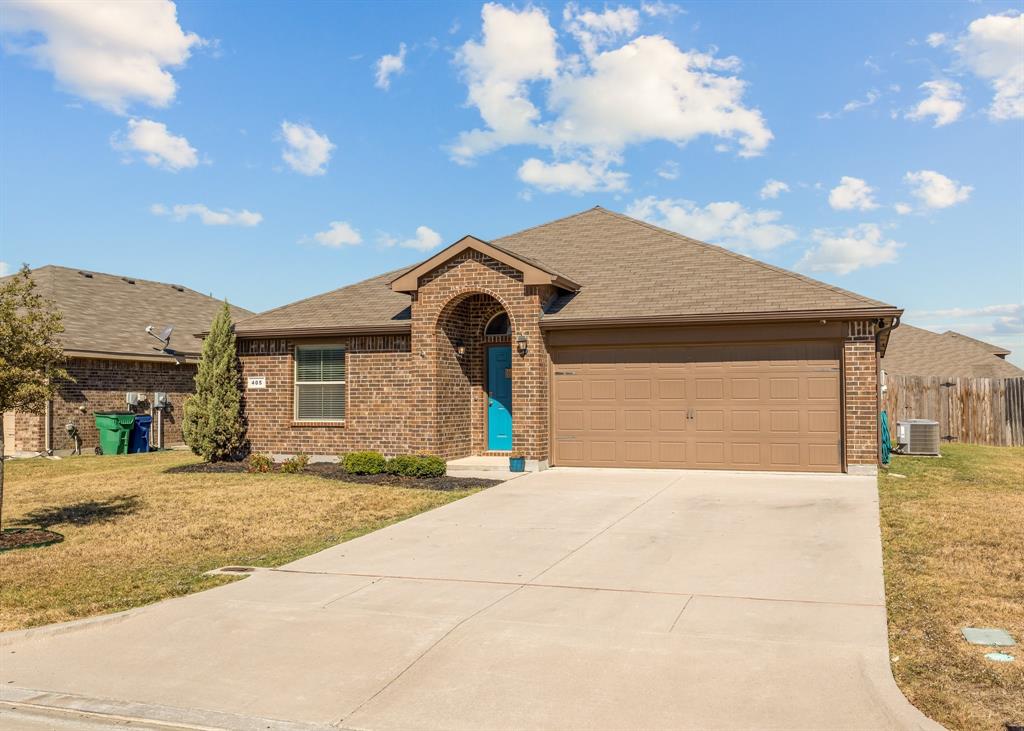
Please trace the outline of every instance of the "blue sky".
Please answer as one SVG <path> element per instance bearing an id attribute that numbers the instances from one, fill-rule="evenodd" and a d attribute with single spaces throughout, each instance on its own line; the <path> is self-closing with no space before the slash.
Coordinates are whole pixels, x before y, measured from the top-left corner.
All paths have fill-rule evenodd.
<path id="1" fill-rule="evenodd" d="M 1024 21 L 1017 3 L 713 3 L 569 4 L 168 2 L 39 4 L 17 0 L 0 7 L 0 268 L 51 263 L 180 283 L 259 311 L 409 264 L 468 233 L 489 239 L 600 204 L 906 308 L 908 322 L 939 330 L 951 328 L 1010 347 L 1024 363 Z"/>

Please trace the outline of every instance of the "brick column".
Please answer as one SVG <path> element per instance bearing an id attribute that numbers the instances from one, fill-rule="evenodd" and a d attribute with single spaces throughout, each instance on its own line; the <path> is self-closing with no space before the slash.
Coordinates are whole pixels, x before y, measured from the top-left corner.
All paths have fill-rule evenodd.
<path id="1" fill-rule="evenodd" d="M 843 344 L 843 358 L 845 421 L 845 452 L 848 468 L 878 465 L 878 362 L 875 349 L 874 322 L 849 322 L 847 336 Z"/>

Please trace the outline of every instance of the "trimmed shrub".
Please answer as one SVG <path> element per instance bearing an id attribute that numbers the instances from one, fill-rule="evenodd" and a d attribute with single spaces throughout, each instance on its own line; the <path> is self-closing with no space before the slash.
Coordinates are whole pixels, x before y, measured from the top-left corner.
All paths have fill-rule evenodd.
<path id="1" fill-rule="evenodd" d="M 389 474 L 403 476 L 416 476 L 419 460 L 417 457 L 409 455 L 400 455 L 388 460 L 385 471 Z"/>
<path id="2" fill-rule="evenodd" d="M 309 456 L 305 454 L 300 453 L 284 461 L 281 466 L 281 471 L 287 473 L 299 473 L 304 472 L 309 462 Z"/>
<path id="3" fill-rule="evenodd" d="M 359 452 L 351 452 L 343 456 L 342 461 L 342 465 L 347 472 L 360 475 L 375 475 L 384 472 L 387 468 L 387 461 L 385 457 L 378 452 L 372 451 L 363 451 Z"/>
<path id="4" fill-rule="evenodd" d="M 446 461 L 441 457 L 434 455 L 422 455 L 418 457 L 418 467 L 416 476 L 422 478 L 441 477 L 446 474 Z"/>
<path id="5" fill-rule="evenodd" d="M 419 478 L 443 477 L 446 473 L 446 463 L 442 458 L 431 455 L 399 455 L 387 461 L 385 470 L 388 474 Z"/>
<path id="6" fill-rule="evenodd" d="M 273 465 L 273 461 L 271 457 L 264 454 L 255 453 L 250 455 L 246 461 L 246 471 L 252 473 L 267 473 L 272 471 Z"/>

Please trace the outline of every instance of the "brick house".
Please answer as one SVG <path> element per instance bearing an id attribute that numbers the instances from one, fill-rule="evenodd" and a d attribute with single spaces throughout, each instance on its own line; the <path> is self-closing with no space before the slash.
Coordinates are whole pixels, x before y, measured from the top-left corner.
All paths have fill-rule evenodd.
<path id="1" fill-rule="evenodd" d="M 222 302 L 182 286 L 56 266 L 43 266 L 30 272 L 40 294 L 49 299 L 62 314 L 65 329 L 60 338 L 67 360 L 65 368 L 75 380 L 59 384 L 57 397 L 49 403 L 43 414 L 13 413 L 3 414 L 6 453 L 66 453 L 75 446 L 65 426 L 73 423 L 81 437 L 83 451 L 89 452 L 99 445 L 93 414 L 97 411 L 133 411 L 153 414 L 152 401 L 155 392 L 167 393 L 168 405 L 159 411 L 160 429 L 151 431 L 151 441 L 162 439 L 163 446 L 182 445 L 181 419 L 183 399 L 194 390 L 194 378 L 202 341 L 193 334 L 208 329 Z M 163 351 L 161 343 L 144 330 L 150 324 L 159 335 L 167 325 L 174 327 L 169 346 L 175 355 Z M 125 401 L 128 393 L 144 394 L 144 400 L 132 407 Z M 245 318 L 253 313 L 232 306 L 233 318 Z"/>
<path id="2" fill-rule="evenodd" d="M 250 442 L 254 450 L 276 454 L 334 455 L 357 449 L 378 449 L 386 454 L 428 452 L 451 458 L 483 454 L 526 456 L 529 469 L 558 465 L 825 471 L 870 470 L 877 464 L 878 360 L 902 310 L 598 207 L 490 242 L 468 236 L 418 264 L 245 319 L 236 324 Z"/>

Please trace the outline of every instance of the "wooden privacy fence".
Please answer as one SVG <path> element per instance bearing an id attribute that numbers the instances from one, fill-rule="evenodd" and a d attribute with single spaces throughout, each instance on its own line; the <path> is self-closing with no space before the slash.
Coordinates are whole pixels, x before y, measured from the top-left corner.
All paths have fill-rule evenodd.
<path id="1" fill-rule="evenodd" d="M 946 441 L 1002 446 L 1024 446 L 1024 378 L 959 378 L 887 375 L 887 389 L 882 398 L 882 408 L 888 411 L 894 434 L 896 421 L 915 418 L 939 421 L 941 438 Z"/>

